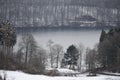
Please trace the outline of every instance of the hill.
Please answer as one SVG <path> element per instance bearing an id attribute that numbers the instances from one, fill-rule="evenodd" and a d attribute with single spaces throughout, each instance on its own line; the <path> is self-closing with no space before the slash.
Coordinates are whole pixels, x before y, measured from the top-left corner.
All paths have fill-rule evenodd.
<path id="1" fill-rule="evenodd" d="M 68 26 L 72 25 L 70 23 L 71 19 L 72 21 L 76 21 L 75 18 L 78 18 L 82 16 L 87 15 L 91 16 L 96 19 L 97 19 L 99 24 L 109 25 L 116 26 L 117 22 L 119 22 L 120 20 L 117 18 L 120 18 L 115 16 L 119 16 L 119 0 L 118 1 L 116 0 L 75 0 L 77 1 L 71 0 L 0 0 L 0 21 L 7 20 L 8 20 L 12 23 L 17 27 L 36 27 L 34 26 L 41 27 L 45 26 L 47 27 L 52 26 L 59 27 L 65 25 L 63 26 Z"/>

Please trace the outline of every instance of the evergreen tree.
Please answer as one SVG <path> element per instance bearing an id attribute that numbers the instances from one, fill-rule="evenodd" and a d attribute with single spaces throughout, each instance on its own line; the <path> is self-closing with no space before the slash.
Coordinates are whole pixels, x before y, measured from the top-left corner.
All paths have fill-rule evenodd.
<path id="1" fill-rule="evenodd" d="M 119 38 L 120 34 L 120 33 L 119 29 L 111 29 L 111 31 L 110 29 L 108 33 L 106 33 L 106 35 L 103 40 L 103 41 L 99 43 L 98 51 L 99 55 L 98 53 L 99 61 L 100 63 L 102 68 L 107 69 L 111 69 L 112 71 L 120 68 L 117 67 L 120 67 L 118 64 L 119 62 L 120 64 L 120 57 L 119 59 L 120 55 L 119 53 L 120 47 L 120 42 L 119 44 L 120 40 L 120 36 Z"/>
<path id="2" fill-rule="evenodd" d="M 75 69 L 76 64 L 77 66 L 77 61 L 79 57 L 79 53 L 77 49 L 74 45 L 72 45 L 68 47 L 67 51 L 64 55 L 66 65 L 69 65 L 70 70 L 71 69 Z"/>
<path id="3" fill-rule="evenodd" d="M 5 70 L 7 68 L 11 68 L 9 67 L 13 65 L 13 47 L 16 43 L 16 31 L 15 27 L 12 26 L 9 22 L 10 21 L 5 21 L 7 22 L 3 22 L 1 25 L 0 30 L 0 37 L 1 49 L 2 47 L 1 52 L 3 53 L 4 57 L 4 62 L 2 63 L 6 64 L 4 66 Z"/>
<path id="4" fill-rule="evenodd" d="M 106 33 L 104 30 L 102 30 L 100 38 L 100 42 L 101 42 L 105 39 Z"/>

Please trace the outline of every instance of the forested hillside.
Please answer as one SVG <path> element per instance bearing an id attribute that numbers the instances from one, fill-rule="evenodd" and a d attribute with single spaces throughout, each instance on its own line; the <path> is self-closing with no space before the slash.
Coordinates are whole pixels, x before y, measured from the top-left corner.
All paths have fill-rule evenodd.
<path id="1" fill-rule="evenodd" d="M 68 26 L 70 25 L 70 21 L 76 21 L 76 18 L 78 18 L 85 15 L 89 15 L 97 19 L 97 21 L 99 24 L 103 24 L 107 25 L 114 26 L 118 25 L 119 22 L 120 8 L 119 4 L 120 2 L 119 0 L 74 0 L 76 1 L 72 0 L 0 0 L 0 19 L 1 21 L 5 20 L 9 20 L 11 22 L 17 27 L 27 27 L 50 26 L 60 26 L 65 25 L 63 26 Z"/>

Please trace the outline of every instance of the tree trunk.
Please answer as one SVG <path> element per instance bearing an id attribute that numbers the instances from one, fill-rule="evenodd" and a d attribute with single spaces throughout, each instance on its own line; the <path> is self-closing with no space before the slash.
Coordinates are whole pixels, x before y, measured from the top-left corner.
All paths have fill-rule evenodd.
<path id="1" fill-rule="evenodd" d="M 33 50 L 31 48 L 29 60 L 29 65 L 31 65 L 32 58 L 33 52 Z"/>
<path id="2" fill-rule="evenodd" d="M 58 51 L 57 60 L 57 66 L 56 67 L 58 68 L 59 57 L 59 53 Z"/>
<path id="3" fill-rule="evenodd" d="M 51 51 L 51 68 L 53 68 L 53 55 Z"/>
<path id="4" fill-rule="evenodd" d="M 4 69 L 6 69 L 6 47 L 3 43 L 3 49 L 4 61 Z"/>
<path id="5" fill-rule="evenodd" d="M 70 63 L 69 69 L 71 69 L 71 65 Z"/>
<path id="6" fill-rule="evenodd" d="M 27 63 L 28 57 L 28 45 L 27 43 L 26 49 L 25 60 L 25 67 L 27 67 Z"/>
<path id="7" fill-rule="evenodd" d="M 80 53 L 80 65 L 79 70 L 81 73 L 81 69 L 82 61 L 82 53 Z"/>

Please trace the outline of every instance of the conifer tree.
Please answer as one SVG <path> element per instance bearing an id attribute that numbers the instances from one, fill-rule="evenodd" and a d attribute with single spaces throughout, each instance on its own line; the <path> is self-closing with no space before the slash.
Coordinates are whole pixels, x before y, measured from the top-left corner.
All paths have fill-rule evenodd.
<path id="1" fill-rule="evenodd" d="M 66 65 L 69 65 L 70 70 L 71 69 L 75 69 L 76 64 L 77 66 L 77 61 L 79 57 L 79 53 L 77 49 L 74 45 L 72 45 L 68 47 L 67 51 L 64 55 Z"/>

